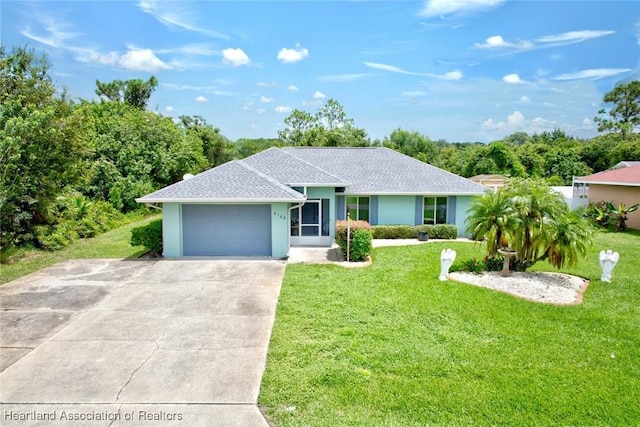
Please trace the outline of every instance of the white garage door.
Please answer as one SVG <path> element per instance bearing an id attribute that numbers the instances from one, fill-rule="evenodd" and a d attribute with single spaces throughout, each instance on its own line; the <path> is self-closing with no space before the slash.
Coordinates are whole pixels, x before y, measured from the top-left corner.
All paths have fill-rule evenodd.
<path id="1" fill-rule="evenodd" d="M 182 205 L 183 240 L 183 256 L 271 256 L 271 210 L 270 205 Z"/>

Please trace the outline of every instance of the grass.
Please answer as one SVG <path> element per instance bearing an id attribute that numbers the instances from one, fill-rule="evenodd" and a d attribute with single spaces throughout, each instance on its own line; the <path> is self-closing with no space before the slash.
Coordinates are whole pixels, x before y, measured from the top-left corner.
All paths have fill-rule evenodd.
<path id="1" fill-rule="evenodd" d="M 153 220 L 159 218 L 159 214 L 128 224 L 97 236 L 89 239 L 81 239 L 58 251 L 46 251 L 34 249 L 22 249 L 12 256 L 9 262 L 0 266 L 0 285 L 57 263 L 71 259 L 104 258 L 124 258 L 140 256 L 146 251 L 144 247 L 132 247 L 129 243 L 132 228 L 144 225 Z"/>
<path id="2" fill-rule="evenodd" d="M 458 252 L 458 260 L 485 255 L 480 246 L 466 243 L 433 243 L 419 246 L 376 249 L 371 267 L 349 270 L 333 265 L 287 265 L 259 399 L 259 403 L 270 420 L 278 426 L 372 425 L 393 426 L 460 425 L 640 425 L 640 269 L 637 253 L 640 248 L 640 232 L 598 233 L 593 251 L 577 266 L 563 271 L 592 279 L 581 306 L 554 306 L 525 301 L 499 292 L 452 282 L 438 282 L 440 250 L 450 246 Z M 622 254 L 611 284 L 600 282 L 599 250 L 611 248 Z M 538 264 L 532 270 L 554 270 L 547 264 Z"/>

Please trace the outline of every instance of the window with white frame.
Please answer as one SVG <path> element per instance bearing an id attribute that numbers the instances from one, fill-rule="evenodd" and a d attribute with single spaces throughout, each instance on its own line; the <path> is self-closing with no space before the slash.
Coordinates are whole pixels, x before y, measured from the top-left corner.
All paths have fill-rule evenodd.
<path id="1" fill-rule="evenodd" d="M 346 212 L 348 213 L 351 220 L 356 220 L 369 221 L 370 199 L 369 197 L 355 197 L 346 197 Z"/>
<path id="2" fill-rule="evenodd" d="M 423 208 L 423 224 L 443 224 L 447 222 L 447 197 L 442 197 L 428 196 L 424 197 Z"/>

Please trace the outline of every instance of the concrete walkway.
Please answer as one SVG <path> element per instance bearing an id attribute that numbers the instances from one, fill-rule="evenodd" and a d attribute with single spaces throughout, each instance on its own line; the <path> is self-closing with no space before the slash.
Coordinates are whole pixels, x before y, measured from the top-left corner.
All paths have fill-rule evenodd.
<path id="1" fill-rule="evenodd" d="M 281 261 L 162 260 L 151 261 L 79 260 L 58 264 L 0 287 L 0 424 L 4 426 L 57 425 L 110 426 L 115 425 L 267 426 L 256 405 L 285 264 Z"/>

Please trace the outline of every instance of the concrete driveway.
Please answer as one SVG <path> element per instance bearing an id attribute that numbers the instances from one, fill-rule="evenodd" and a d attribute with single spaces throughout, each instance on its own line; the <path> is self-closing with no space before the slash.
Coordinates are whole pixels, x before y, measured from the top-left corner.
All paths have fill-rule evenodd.
<path id="1" fill-rule="evenodd" d="M 255 260 L 173 260 L 151 261 L 77 260 L 58 264 L 0 287 L 0 425 L 76 425 L 103 426 L 118 425 L 267 426 L 256 405 L 285 264 L 281 261 Z"/>

